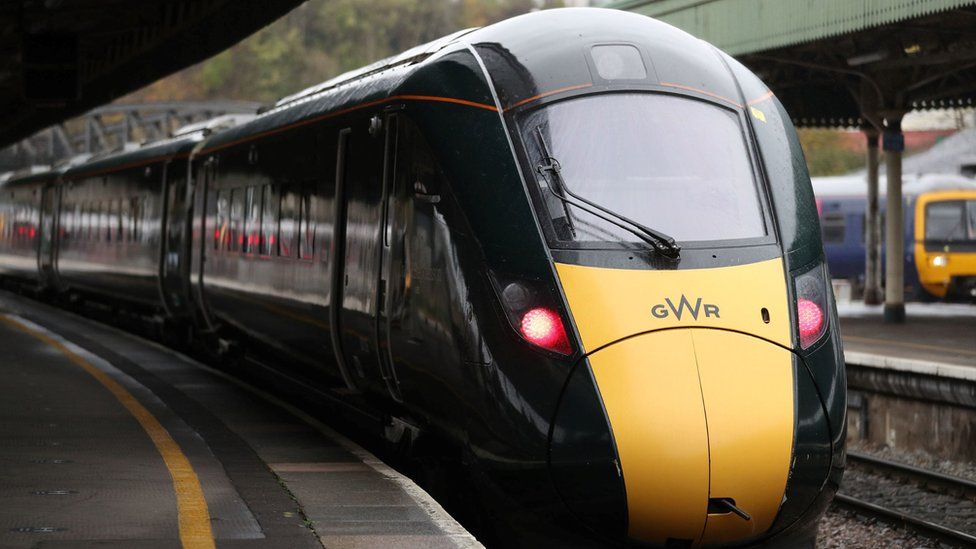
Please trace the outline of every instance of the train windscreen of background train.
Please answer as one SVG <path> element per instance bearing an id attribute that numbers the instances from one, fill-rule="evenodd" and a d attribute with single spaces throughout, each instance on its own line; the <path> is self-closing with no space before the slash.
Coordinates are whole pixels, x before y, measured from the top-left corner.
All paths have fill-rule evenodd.
<path id="1" fill-rule="evenodd" d="M 657 94 L 601 94 L 559 102 L 530 113 L 521 124 L 522 137 L 534 166 L 542 163 L 534 134 L 541 126 L 551 153 L 560 165 L 562 183 L 577 194 L 612 211 L 685 242 L 758 238 L 766 234 L 755 178 L 740 123 L 734 113 L 705 102 Z M 544 177 L 538 176 L 558 240 L 569 242 L 637 242 L 635 235 L 578 208 L 566 207 L 553 196 Z"/>
<path id="2" fill-rule="evenodd" d="M 937 241 L 941 242 L 976 241 L 976 201 L 970 200 L 968 201 L 940 201 L 929 203 L 926 207 L 926 214 L 925 237 L 927 241 Z"/>

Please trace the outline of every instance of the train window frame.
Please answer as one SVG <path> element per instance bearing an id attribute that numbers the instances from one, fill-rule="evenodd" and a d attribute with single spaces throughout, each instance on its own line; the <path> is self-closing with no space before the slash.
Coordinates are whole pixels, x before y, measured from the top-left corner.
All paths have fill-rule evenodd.
<path id="1" fill-rule="evenodd" d="M 229 213 L 230 206 L 229 189 L 223 188 L 217 188 L 214 194 L 214 232 L 212 248 L 215 252 L 226 251 L 228 247 L 227 242 L 229 235 L 230 228 Z"/>
<path id="2" fill-rule="evenodd" d="M 821 232 L 824 245 L 831 244 L 841 244 L 846 242 L 847 230 L 847 216 L 842 212 L 824 212 L 821 218 Z"/>
<path id="3" fill-rule="evenodd" d="M 314 184 L 309 182 L 302 185 L 299 195 L 299 214 L 298 243 L 296 253 L 296 258 L 305 261 L 314 261 L 315 249 L 315 235 L 317 228 L 317 224 L 311 215 Z"/>
<path id="4" fill-rule="evenodd" d="M 246 216 L 246 196 L 244 187 L 234 187 L 229 190 L 229 209 L 228 213 L 229 221 L 229 235 L 228 244 L 225 251 L 229 253 L 241 253 L 243 249 L 244 239 L 244 220 Z"/>
<path id="5" fill-rule="evenodd" d="M 130 213 L 129 214 L 130 203 L 127 198 L 124 197 L 119 199 L 119 242 L 121 246 L 123 244 L 128 245 L 130 242 L 127 226 Z"/>
<path id="6" fill-rule="evenodd" d="M 271 257 L 276 255 L 277 247 L 277 232 L 280 202 L 278 198 L 277 186 L 273 184 L 266 184 L 261 187 L 262 195 L 261 226 L 259 240 L 259 255 L 263 257 Z"/>
<path id="7" fill-rule="evenodd" d="M 705 251 L 751 247 L 777 244 L 779 239 L 773 213 L 768 177 L 765 172 L 765 167 L 759 155 L 759 149 L 752 126 L 744 109 L 738 109 L 716 99 L 701 96 L 692 92 L 678 89 L 664 88 L 658 85 L 627 84 L 597 91 L 585 89 L 543 98 L 507 112 L 508 129 L 516 156 L 525 177 L 525 186 L 536 218 L 548 247 L 554 251 L 580 252 L 599 251 L 638 251 L 646 248 L 643 244 L 635 242 L 584 242 L 559 240 L 541 189 L 530 174 L 536 173 L 529 158 L 529 152 L 532 148 L 526 144 L 522 134 L 525 122 L 533 112 L 558 103 L 597 96 L 624 94 L 644 94 L 673 97 L 696 101 L 732 114 L 737 122 L 747 155 L 764 233 L 762 236 L 720 240 L 677 240 L 684 251 L 701 250 Z"/>
<path id="8" fill-rule="evenodd" d="M 141 207 L 141 200 L 139 196 L 133 196 L 129 198 L 130 204 L 130 237 L 129 242 L 133 244 L 139 244 L 141 240 L 140 213 Z"/>
<path id="9" fill-rule="evenodd" d="M 924 208 L 922 217 L 924 225 L 922 236 L 923 243 L 930 245 L 967 244 L 976 242 L 976 235 L 969 236 L 972 229 L 970 223 L 971 209 L 975 207 L 976 200 L 964 198 L 954 198 L 952 199 L 936 199 L 926 202 Z M 931 209 L 946 205 L 947 204 L 957 205 L 959 209 L 959 222 L 957 226 L 960 230 L 962 234 L 962 238 L 953 238 L 944 236 L 940 238 L 929 236 Z"/>
<path id="10" fill-rule="evenodd" d="M 298 233 L 301 199 L 301 187 L 293 184 L 280 184 L 277 232 L 277 256 L 292 259 L 296 257 L 296 237 Z M 285 235 L 285 226 L 287 222 L 289 234 Z"/>
<path id="11" fill-rule="evenodd" d="M 244 239 L 242 248 L 242 252 L 246 255 L 259 255 L 261 232 L 263 228 L 262 221 L 262 208 L 263 190 L 261 186 L 252 185 L 245 187 L 245 206 L 243 224 L 243 231 Z"/>

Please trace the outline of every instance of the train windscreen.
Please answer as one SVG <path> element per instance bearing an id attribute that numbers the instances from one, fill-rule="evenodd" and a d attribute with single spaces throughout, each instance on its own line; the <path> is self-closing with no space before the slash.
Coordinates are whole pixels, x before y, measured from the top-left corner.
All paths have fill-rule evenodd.
<path id="1" fill-rule="evenodd" d="M 949 200 L 945 201 L 937 201 L 927 204 L 925 214 L 925 241 L 945 242 L 970 241 L 976 241 L 976 200 Z"/>
<path id="2" fill-rule="evenodd" d="M 621 217 L 670 236 L 681 242 L 716 241 L 764 237 L 766 230 L 755 177 L 741 123 L 734 112 L 700 101 L 659 94 L 637 93 L 590 95 L 555 103 L 531 112 L 521 121 L 520 130 L 558 245 L 640 242 L 635 231 L 622 228 Z M 580 202 L 598 206 L 599 210 L 583 207 Z M 619 214 L 615 219 L 606 212 Z"/>

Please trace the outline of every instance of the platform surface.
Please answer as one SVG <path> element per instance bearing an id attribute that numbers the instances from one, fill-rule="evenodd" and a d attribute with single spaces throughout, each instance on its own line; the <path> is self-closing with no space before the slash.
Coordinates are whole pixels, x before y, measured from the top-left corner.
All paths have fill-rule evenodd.
<path id="1" fill-rule="evenodd" d="M 952 377 L 969 376 L 966 370 L 972 368 L 972 378 L 976 380 L 976 305 L 936 303 L 910 303 L 906 305 L 907 321 L 903 324 L 888 324 L 883 321 L 883 310 L 881 306 L 871 307 L 856 303 L 837 303 L 845 352 L 848 362 L 866 366 L 900 366 L 904 369 L 924 370 L 919 373 L 954 373 Z"/>
<path id="2" fill-rule="evenodd" d="M 416 485 L 322 423 L 260 391 L 165 348 L 108 327 L 5 292 L 0 294 L 0 548 L 74 548 L 265 547 L 300 548 L 419 547 L 478 547 L 478 543 Z"/>

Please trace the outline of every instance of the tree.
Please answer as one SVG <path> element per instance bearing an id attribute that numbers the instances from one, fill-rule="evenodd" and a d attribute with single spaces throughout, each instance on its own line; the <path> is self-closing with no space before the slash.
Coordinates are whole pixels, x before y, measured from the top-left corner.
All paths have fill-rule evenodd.
<path id="1" fill-rule="evenodd" d="M 229 99 L 271 101 L 346 72 L 464 28 L 482 26 L 535 9 L 562 5 L 562 0 L 311 0 L 228 50 L 195 66 L 170 76 L 126 97 L 122 101 Z"/>

